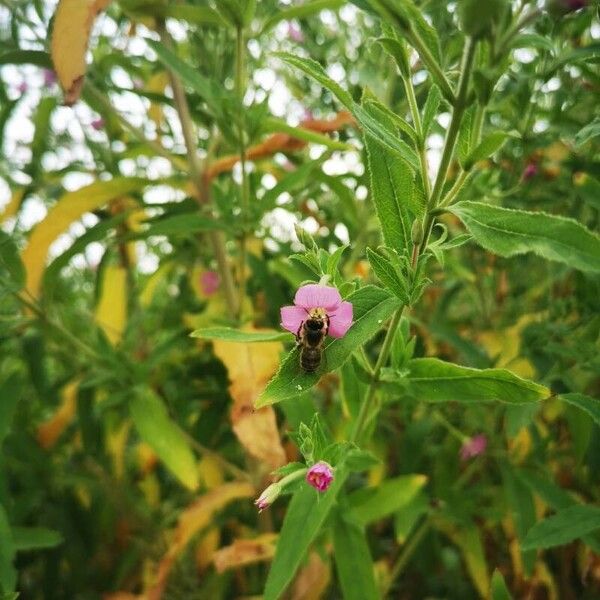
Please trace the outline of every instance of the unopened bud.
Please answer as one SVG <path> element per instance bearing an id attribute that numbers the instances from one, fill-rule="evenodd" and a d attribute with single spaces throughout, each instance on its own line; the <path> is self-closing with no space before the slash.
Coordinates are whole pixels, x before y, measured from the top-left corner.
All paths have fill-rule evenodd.
<path id="1" fill-rule="evenodd" d="M 423 240 L 423 227 L 421 222 L 419 219 L 415 219 L 412 226 L 411 233 L 411 240 L 414 245 L 417 246 L 421 244 Z"/>

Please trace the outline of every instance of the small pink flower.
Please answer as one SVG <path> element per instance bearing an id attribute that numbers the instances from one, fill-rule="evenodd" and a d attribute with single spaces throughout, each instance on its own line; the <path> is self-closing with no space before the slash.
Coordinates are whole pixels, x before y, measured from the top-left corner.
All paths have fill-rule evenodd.
<path id="1" fill-rule="evenodd" d="M 91 123 L 91 125 L 94 130 L 99 131 L 103 129 L 105 124 L 105 122 L 103 118 L 96 118 L 98 119 L 94 119 Z"/>
<path id="2" fill-rule="evenodd" d="M 290 22 L 288 25 L 288 29 L 287 34 L 290 39 L 295 42 L 300 43 L 304 43 L 304 36 L 302 32 L 294 23 Z"/>
<path id="3" fill-rule="evenodd" d="M 343 301 L 339 292 L 336 288 L 317 284 L 309 284 L 298 289 L 294 299 L 294 306 L 286 306 L 281 308 L 281 326 L 292 333 L 297 334 L 304 321 L 308 318 L 310 313 L 316 309 L 320 309 L 325 312 L 329 319 L 329 325 L 328 334 L 335 338 L 340 338 L 344 336 L 352 324 L 353 316 L 353 305 L 349 302 Z"/>
<path id="4" fill-rule="evenodd" d="M 260 512 L 271 506 L 281 493 L 282 489 L 280 482 L 276 482 L 268 486 L 262 493 L 254 502 Z"/>
<path id="5" fill-rule="evenodd" d="M 527 181 L 531 179 L 537 175 L 538 173 L 538 168 L 536 164 L 534 163 L 528 163 L 525 168 L 522 175 L 523 180 Z"/>
<path id="6" fill-rule="evenodd" d="M 334 478 L 333 468 L 327 462 L 321 461 L 309 468 L 306 475 L 306 482 L 320 492 L 324 492 L 328 489 Z"/>
<path id="7" fill-rule="evenodd" d="M 203 293 L 207 296 L 212 295 L 218 291 L 220 283 L 220 279 L 218 274 L 214 271 L 206 271 L 201 274 L 200 279 L 200 285 Z"/>
<path id="8" fill-rule="evenodd" d="M 53 70 L 49 69 L 44 69 L 44 74 L 43 72 L 44 80 L 44 86 L 48 88 L 52 86 L 57 80 L 56 74 Z"/>
<path id="9" fill-rule="evenodd" d="M 23 94 L 27 92 L 28 88 L 28 84 L 24 81 L 23 80 L 16 88 L 19 93 Z"/>
<path id="10" fill-rule="evenodd" d="M 471 458 L 474 458 L 484 453 L 487 447 L 488 442 L 487 437 L 483 434 L 478 434 L 464 442 L 460 450 L 460 456 L 461 460 L 465 461 Z"/>

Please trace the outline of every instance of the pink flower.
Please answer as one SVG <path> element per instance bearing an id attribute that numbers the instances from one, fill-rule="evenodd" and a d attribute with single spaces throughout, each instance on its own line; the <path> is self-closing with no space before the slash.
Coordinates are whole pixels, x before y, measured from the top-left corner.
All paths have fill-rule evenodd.
<path id="1" fill-rule="evenodd" d="M 201 274 L 200 279 L 200 285 L 203 293 L 207 296 L 212 295 L 217 292 L 220 284 L 220 279 L 218 274 L 214 271 L 206 271 Z"/>
<path id="2" fill-rule="evenodd" d="M 522 175 L 523 180 L 527 181 L 531 179 L 537 175 L 538 173 L 538 168 L 536 164 L 534 163 L 528 163 L 525 168 Z"/>
<path id="3" fill-rule="evenodd" d="M 45 87 L 49 87 L 53 85 L 57 80 L 56 75 L 54 71 L 50 69 L 44 69 L 44 85 Z"/>
<path id="4" fill-rule="evenodd" d="M 298 289 L 294 299 L 294 306 L 286 306 L 281 308 L 281 326 L 296 335 L 303 323 L 311 314 L 324 312 L 329 320 L 328 334 L 335 338 L 340 338 L 344 336 L 352 324 L 353 316 L 353 305 L 349 302 L 343 301 L 338 290 L 333 287 L 316 284 L 309 284 Z"/>
<path id="5" fill-rule="evenodd" d="M 320 492 L 324 492 L 328 489 L 334 478 L 333 469 L 327 462 L 321 461 L 309 468 L 306 474 L 306 482 Z"/>
<path id="6" fill-rule="evenodd" d="M 290 22 L 288 25 L 288 29 L 287 34 L 290 39 L 295 42 L 300 43 L 304 42 L 304 37 L 302 32 L 295 24 Z"/>
<path id="7" fill-rule="evenodd" d="M 460 450 L 460 458 L 464 461 L 478 456 L 484 453 L 487 447 L 488 442 L 487 437 L 483 434 L 478 434 L 464 442 Z"/>
<path id="8" fill-rule="evenodd" d="M 92 128 L 97 131 L 98 131 L 104 128 L 105 122 L 103 118 L 96 118 L 98 119 L 94 119 L 91 123 Z"/>

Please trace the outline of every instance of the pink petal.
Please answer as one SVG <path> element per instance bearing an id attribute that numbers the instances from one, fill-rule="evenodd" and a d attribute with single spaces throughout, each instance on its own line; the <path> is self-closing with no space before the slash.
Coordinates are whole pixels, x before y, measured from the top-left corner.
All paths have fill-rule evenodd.
<path id="1" fill-rule="evenodd" d="M 285 329 L 296 335 L 301 324 L 308 317 L 305 309 L 298 306 L 285 306 L 280 309 L 281 319 L 281 326 Z"/>
<path id="2" fill-rule="evenodd" d="M 349 302 L 342 302 L 341 304 L 333 314 L 329 314 L 330 320 L 329 335 L 335 338 L 340 338 L 344 336 L 352 324 L 353 318 L 353 305 Z"/>
<path id="3" fill-rule="evenodd" d="M 294 300 L 295 304 L 309 310 L 315 308 L 324 308 L 327 312 L 336 310 L 339 306 L 342 300 L 338 290 L 333 287 L 316 284 L 311 284 L 300 287 L 297 291 Z"/>

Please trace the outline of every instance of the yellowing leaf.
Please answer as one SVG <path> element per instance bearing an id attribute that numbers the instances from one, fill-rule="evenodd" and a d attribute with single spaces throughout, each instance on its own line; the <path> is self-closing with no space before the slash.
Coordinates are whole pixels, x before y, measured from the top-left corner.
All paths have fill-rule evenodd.
<path id="1" fill-rule="evenodd" d="M 252 539 L 240 539 L 236 540 L 230 545 L 220 549 L 214 553 L 213 560 L 217 572 L 221 573 L 229 569 L 233 569 L 248 565 L 271 560 L 275 552 L 275 546 L 277 538 L 277 534 L 267 533 Z"/>
<path id="2" fill-rule="evenodd" d="M 183 551 L 194 536 L 210 525 L 215 514 L 233 500 L 252 497 L 255 492 L 254 487 L 248 482 L 232 482 L 213 489 L 201 497 L 180 514 L 177 526 L 173 532 L 171 544 L 159 564 L 155 580 L 147 591 L 146 596 L 148 600 L 159 600 L 166 585 L 169 574 L 177 558 Z"/>
<path id="3" fill-rule="evenodd" d="M 90 33 L 97 14 L 109 4 L 111 0 L 60 0 L 54 16 L 54 23 L 51 42 L 51 57 L 59 80 L 65 94 L 65 104 L 71 105 L 79 98 L 86 70 L 86 54 Z"/>
<path id="4" fill-rule="evenodd" d="M 292 588 L 291 595 L 291 600 L 320 600 L 323 596 L 329 584 L 331 576 L 329 565 L 323 561 L 317 552 L 312 552 L 309 557 L 307 562 L 299 571 Z"/>
<path id="5" fill-rule="evenodd" d="M 234 343 L 216 339 L 213 343 L 215 353 L 227 368 L 231 382 L 229 390 L 234 402 L 230 415 L 233 429 L 240 442 L 251 455 L 267 464 L 271 470 L 285 464 L 286 458 L 277 427 L 274 409 L 270 407 L 254 410 L 254 403 L 277 368 L 283 345 L 279 342 L 271 342 L 261 343 L 259 351 L 249 343 Z"/>
<path id="6" fill-rule="evenodd" d="M 103 330 L 110 342 L 114 345 L 118 344 L 121 339 L 125 327 L 126 319 L 127 293 L 127 269 L 118 266 L 108 265 L 103 269 L 102 288 L 101 295 L 95 313 L 95 319 L 98 324 Z"/>
<path id="7" fill-rule="evenodd" d="M 107 181 L 97 181 L 78 190 L 64 194 L 47 214 L 46 218 L 35 227 L 22 254 L 22 259 L 27 273 L 26 286 L 28 293 L 36 299 L 39 295 L 41 279 L 45 266 L 48 249 L 53 241 L 73 223 L 85 213 L 100 207 L 124 194 L 130 193 L 142 188 L 146 182 L 138 178 L 117 178 Z"/>
<path id="8" fill-rule="evenodd" d="M 151 303 L 158 286 L 170 272 L 172 270 L 173 264 L 167 263 L 160 266 L 147 280 L 140 294 L 139 299 L 140 303 L 143 308 L 147 308 Z"/>
<path id="9" fill-rule="evenodd" d="M 0 215 L 0 224 L 17 214 L 19 208 L 25 192 L 25 188 L 19 188 L 13 192 L 12 196 L 10 200 Z"/>
<path id="10" fill-rule="evenodd" d="M 204 486 L 209 489 L 217 487 L 223 483 L 223 471 L 221 466 L 217 460 L 211 455 L 205 455 L 200 461 L 198 466 L 201 480 Z"/>
<path id="11" fill-rule="evenodd" d="M 46 421 L 37 427 L 37 441 L 41 447 L 48 450 L 54 446 L 60 436 L 72 421 L 76 411 L 77 401 L 77 391 L 79 383 L 77 380 L 66 385 L 63 389 L 61 393 L 62 400 L 60 405 L 54 414 Z"/>
<path id="12" fill-rule="evenodd" d="M 161 70 L 154 74 L 149 80 L 145 88 L 150 92 L 157 94 L 162 94 L 169 82 L 169 77 L 166 70 Z M 148 110 L 148 117 L 156 124 L 157 134 L 160 132 L 163 119 L 163 108 L 161 104 L 156 102 L 152 102 Z"/>
<path id="13" fill-rule="evenodd" d="M 196 551 L 196 564 L 199 570 L 200 571 L 204 571 L 211 563 L 220 543 L 220 531 L 218 527 L 210 527 L 202 537 L 197 546 Z"/>

